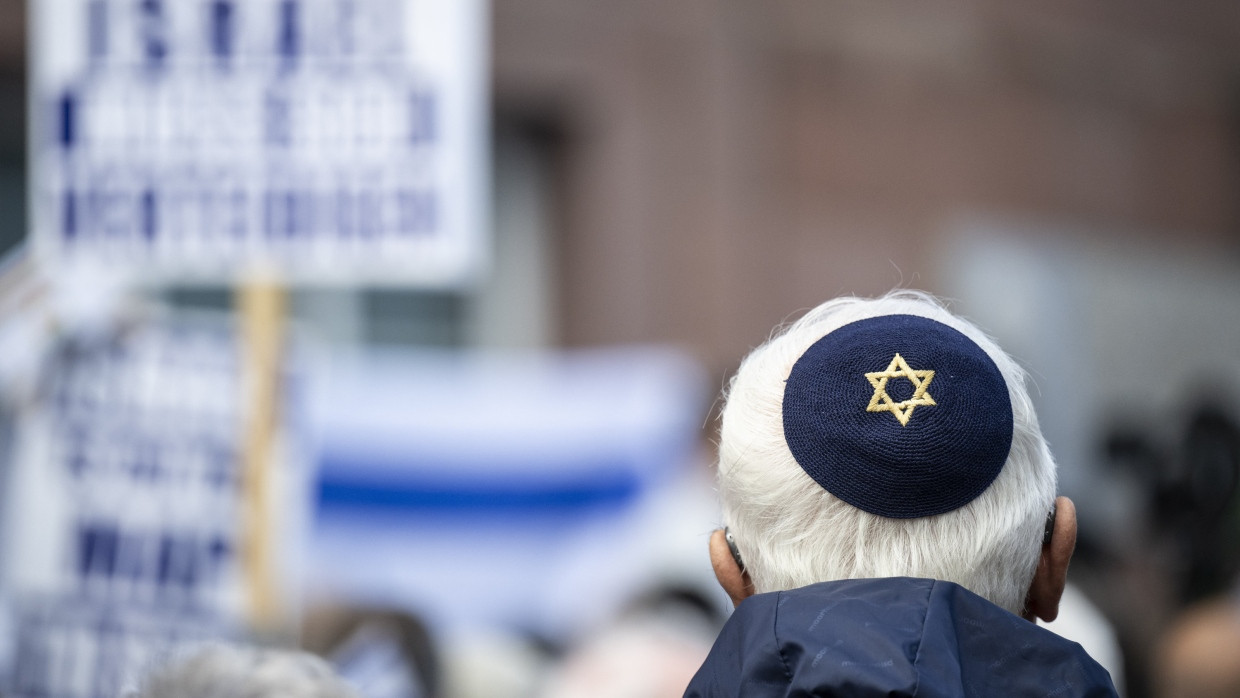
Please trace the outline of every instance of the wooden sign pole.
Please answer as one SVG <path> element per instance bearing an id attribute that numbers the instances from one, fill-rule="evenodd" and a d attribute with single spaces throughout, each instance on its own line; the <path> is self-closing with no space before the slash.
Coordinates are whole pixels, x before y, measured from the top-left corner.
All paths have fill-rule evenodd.
<path id="1" fill-rule="evenodd" d="M 284 347 L 286 293 L 283 287 L 269 282 L 248 282 L 239 289 L 239 305 L 243 354 L 243 374 L 248 408 L 243 445 L 242 496 L 242 565 L 252 628 L 261 635 L 277 632 L 282 614 L 277 596 L 274 563 L 273 471 L 276 465 L 281 409 L 281 363 Z"/>

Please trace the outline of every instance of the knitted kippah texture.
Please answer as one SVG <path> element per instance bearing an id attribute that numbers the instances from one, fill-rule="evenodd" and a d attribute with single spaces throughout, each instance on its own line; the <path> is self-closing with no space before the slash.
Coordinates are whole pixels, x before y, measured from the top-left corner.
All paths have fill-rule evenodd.
<path id="1" fill-rule="evenodd" d="M 804 471 L 831 494 L 864 511 L 889 518 L 916 518 L 944 513 L 961 507 L 980 495 L 1000 473 L 1010 450 L 1014 419 L 1006 383 L 999 369 L 983 349 L 959 331 L 935 320 L 913 315 L 888 315 L 861 320 L 842 326 L 818 340 L 795 363 L 784 387 L 783 426 L 788 448 Z"/>

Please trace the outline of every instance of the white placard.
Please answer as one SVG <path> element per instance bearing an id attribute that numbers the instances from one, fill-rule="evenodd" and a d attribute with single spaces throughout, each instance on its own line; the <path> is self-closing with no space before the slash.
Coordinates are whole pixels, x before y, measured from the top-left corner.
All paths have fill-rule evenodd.
<path id="1" fill-rule="evenodd" d="M 486 0 L 41 0 L 32 4 L 31 128 L 33 236 L 41 258 L 67 274 L 85 264 L 118 272 L 138 281 L 226 282 L 257 272 L 297 283 L 371 283 L 431 287 L 459 286 L 477 277 L 487 264 Z"/>
<path id="2" fill-rule="evenodd" d="M 12 634 L 1 691 L 4 695 L 85 698 L 114 695 L 177 644 L 240 635 L 246 627 L 248 606 L 243 570 L 242 431 L 245 422 L 238 341 L 228 322 L 175 321 L 130 328 L 105 341 L 61 344 L 49 367 L 47 388 L 41 399 L 24 410 L 17 423 L 17 446 L 4 514 L 3 581 Z M 300 450 L 287 447 L 273 471 L 278 508 L 271 514 L 282 600 L 296 603 L 296 565 L 303 542 L 306 505 L 304 471 L 291 456 Z"/>

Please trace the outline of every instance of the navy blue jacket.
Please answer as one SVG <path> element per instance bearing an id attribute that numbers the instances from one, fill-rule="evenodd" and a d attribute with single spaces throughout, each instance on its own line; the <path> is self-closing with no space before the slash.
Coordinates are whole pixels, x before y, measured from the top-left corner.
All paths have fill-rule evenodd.
<path id="1" fill-rule="evenodd" d="M 1091 697 L 1116 696 L 1109 674 L 1078 645 L 1002 609 L 954 583 L 926 579 L 890 578 L 828 582 L 788 591 L 756 595 L 741 603 L 721 632 L 707 658 L 687 688 L 685 698 L 754 698 L 906 696 L 923 698 L 1022 696 Z"/>

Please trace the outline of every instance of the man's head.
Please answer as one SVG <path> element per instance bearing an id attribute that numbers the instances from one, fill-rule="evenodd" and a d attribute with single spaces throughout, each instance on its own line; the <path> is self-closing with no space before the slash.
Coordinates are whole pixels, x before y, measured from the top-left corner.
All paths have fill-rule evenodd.
<path id="1" fill-rule="evenodd" d="M 1075 514 L 1070 501 L 1055 498 L 1055 465 L 1043 438 L 1026 389 L 1024 371 L 979 329 L 951 314 L 929 295 L 904 291 L 876 299 L 838 298 L 819 306 L 746 357 L 731 384 L 722 416 L 718 477 L 724 517 L 744 568 L 735 560 L 721 531 L 711 539 L 712 561 L 722 584 L 737 602 L 751 593 L 788 589 L 828 580 L 901 576 L 924 577 L 956 582 L 1014 613 L 1054 619 L 1075 537 Z M 1044 543 L 1048 512 L 1057 509 L 1053 535 Z"/>

